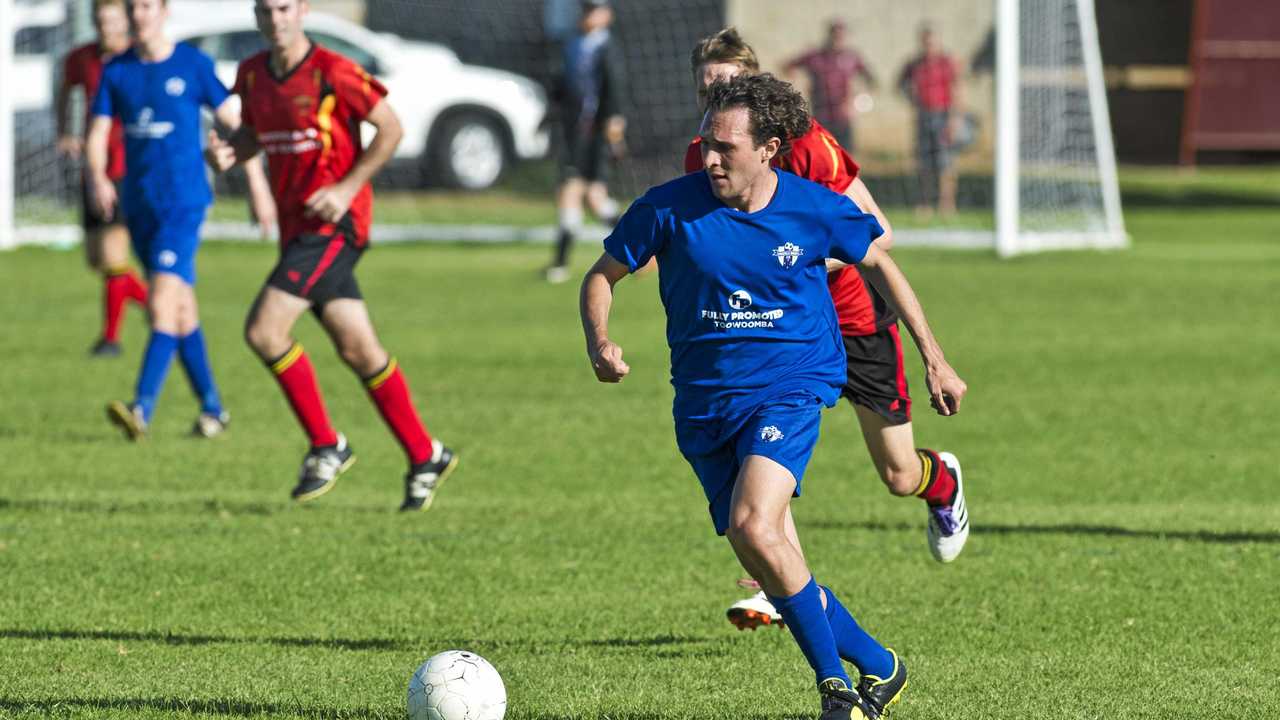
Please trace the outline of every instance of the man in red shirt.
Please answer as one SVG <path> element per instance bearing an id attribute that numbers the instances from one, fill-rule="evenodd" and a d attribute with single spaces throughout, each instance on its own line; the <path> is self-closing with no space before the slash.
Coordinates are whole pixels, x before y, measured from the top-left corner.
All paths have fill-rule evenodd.
<path id="1" fill-rule="evenodd" d="M 129 23 L 124 0 L 94 0 L 93 20 L 97 36 L 96 40 L 74 49 L 65 57 L 62 80 L 56 98 L 56 118 L 58 129 L 57 150 L 66 157 L 79 160 L 84 152 L 84 137 L 90 125 L 89 112 L 98 89 L 104 65 L 115 56 L 127 50 L 130 44 Z M 81 178 L 81 214 L 86 258 L 90 267 L 102 274 L 104 281 L 104 315 L 101 336 L 90 351 L 94 356 L 107 357 L 120 355 L 119 334 L 126 303 L 130 299 L 145 309 L 148 291 L 145 283 L 129 264 L 129 234 L 117 205 L 110 214 L 102 214 L 92 199 L 87 175 Z M 118 118 L 111 128 L 107 174 L 118 186 L 125 174 L 124 135 L 122 122 Z M 77 86 L 83 91 L 86 116 L 83 133 L 73 133 L 69 115 L 71 93 Z"/>
<path id="2" fill-rule="evenodd" d="M 957 64 L 941 48 L 930 24 L 921 26 L 919 37 L 921 52 L 905 66 L 899 78 L 898 86 L 915 107 L 917 116 L 916 146 L 920 192 L 917 213 L 925 217 L 931 215 L 934 208 L 944 217 L 955 214 L 958 176 L 952 163 L 951 152 L 952 141 L 961 121 Z"/>
<path id="3" fill-rule="evenodd" d="M 242 124 L 225 142 L 211 132 L 207 158 L 221 172 L 264 151 L 267 155 L 273 192 L 278 211 L 282 255 L 250 310 L 245 331 L 247 342 L 272 371 L 311 442 L 292 496 L 302 502 L 323 495 L 356 459 L 344 436 L 332 428 L 310 359 L 290 334 L 297 320 L 308 308 L 318 317 L 345 362 L 362 378 L 371 398 L 409 458 L 402 510 L 428 510 L 438 487 L 457 465 L 457 455 L 428 433 L 415 410 L 403 372 L 378 341 L 353 271 L 368 242 L 372 213 L 371 179 L 392 156 L 403 132 L 396 114 L 385 100 L 386 88 L 352 60 L 311 42 L 302 25 L 310 6 L 307 0 L 255 0 L 257 24 L 270 49 L 241 63 L 234 90 L 242 98 Z M 361 147 L 360 126 L 365 121 L 378 130 L 368 148 Z"/>
<path id="4" fill-rule="evenodd" d="M 788 77 L 802 70 L 808 77 L 809 97 L 813 115 L 846 149 L 854 149 L 852 94 L 853 79 L 860 76 L 872 90 L 876 88 L 876 80 L 860 54 L 846 44 L 847 29 L 843 20 L 835 19 L 830 22 L 826 44 L 802 54 L 789 62 L 785 69 Z"/>
<path id="5" fill-rule="evenodd" d="M 894 495 L 922 497 L 928 506 L 927 537 L 933 557 L 945 563 L 956 558 L 968 537 L 968 521 L 959 464 L 953 454 L 915 448 L 910 413 L 911 402 L 903 367 L 903 355 L 895 311 L 863 281 L 855 267 L 844 267 L 829 274 L 828 283 L 840 322 L 848 359 L 848 377 L 844 393 L 856 411 L 868 450 L 885 485 Z M 891 246 L 891 226 L 858 175 L 858 166 L 817 120 L 813 120 L 808 134 L 791 140 L 789 150 L 775 158 L 775 165 L 850 197 L 859 207 L 875 215 L 886 232 L 876 243 L 886 250 Z M 754 52 L 732 27 L 701 40 L 690 57 L 701 108 L 706 88 L 715 81 L 760 70 Z M 743 629 L 776 622 L 780 617 L 759 594 L 734 605 L 729 612 L 731 622 Z M 685 171 L 692 172 L 703 169 L 699 139 L 693 140 L 685 156 Z"/>

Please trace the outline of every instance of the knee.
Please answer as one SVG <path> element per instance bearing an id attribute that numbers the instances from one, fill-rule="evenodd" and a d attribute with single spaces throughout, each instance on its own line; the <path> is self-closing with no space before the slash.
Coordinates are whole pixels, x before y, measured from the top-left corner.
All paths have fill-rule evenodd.
<path id="1" fill-rule="evenodd" d="M 726 536 L 736 549 L 749 551 L 753 554 L 759 554 L 763 549 L 785 540 L 781 528 L 775 528 L 758 515 L 751 514 L 731 518 L 726 532 Z"/>
<path id="2" fill-rule="evenodd" d="M 889 466 L 880 469 L 882 480 L 890 493 L 896 496 L 908 496 L 914 494 L 918 487 L 921 477 L 921 470 L 918 465 L 908 469 Z"/>
<path id="3" fill-rule="evenodd" d="M 340 345 L 339 354 L 345 363 L 362 378 L 375 374 L 384 368 L 388 360 L 386 353 L 377 342 L 345 342 Z"/>
<path id="4" fill-rule="evenodd" d="M 245 323 L 243 336 L 247 345 L 262 359 L 269 360 L 279 355 L 288 348 L 279 349 L 288 342 L 288 338 L 282 336 L 257 318 L 251 315 Z"/>

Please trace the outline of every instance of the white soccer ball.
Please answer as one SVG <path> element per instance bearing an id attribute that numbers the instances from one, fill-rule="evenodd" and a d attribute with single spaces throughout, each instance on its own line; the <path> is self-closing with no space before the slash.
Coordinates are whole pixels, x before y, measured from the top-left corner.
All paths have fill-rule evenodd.
<path id="1" fill-rule="evenodd" d="M 506 709 L 506 691 L 500 675 L 490 663 L 476 654 L 464 651 L 452 650 L 431 657 L 415 671 L 409 682 L 407 704 L 409 720 L 502 720 Z"/>

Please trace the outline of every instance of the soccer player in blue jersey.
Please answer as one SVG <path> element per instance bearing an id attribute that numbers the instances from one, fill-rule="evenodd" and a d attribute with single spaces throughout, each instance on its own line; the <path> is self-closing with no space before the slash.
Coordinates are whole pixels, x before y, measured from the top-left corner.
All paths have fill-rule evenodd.
<path id="1" fill-rule="evenodd" d="M 939 414 L 955 414 L 968 388 L 947 362 L 906 279 L 887 254 L 871 242 L 883 232 L 878 222 L 846 197 L 769 165 L 788 139 L 807 133 L 811 123 L 802 98 L 787 84 L 769 75 L 743 76 L 712 85 L 700 133 L 704 170 L 651 189 L 634 203 L 605 242 L 605 252 L 582 281 L 581 310 L 590 362 L 600 382 L 619 382 L 631 371 L 607 331 L 614 284 L 657 258 L 670 349 L 677 444 L 702 484 L 716 532 L 725 535 L 743 567 L 760 583 L 815 672 L 825 720 L 878 717 L 906 684 L 906 669 L 896 655 L 863 630 L 830 589 L 817 584 L 802 551 L 790 509 L 818 435 L 821 409 L 835 405 L 845 381 L 846 363 L 840 328 L 827 286 L 827 261 L 855 263 L 902 315 L 925 359 L 927 385 Z M 864 680 L 855 687 L 840 660 L 853 662 Z"/>
<path id="2" fill-rule="evenodd" d="M 148 273 L 152 287 L 148 305 L 152 330 L 141 366 L 133 403 L 111 402 L 107 416 L 133 440 L 144 438 L 172 357 L 177 353 L 202 407 L 193 431 L 208 438 L 221 433 L 229 421 L 214 381 L 199 320 L 194 285 L 196 277 L 195 260 L 201 226 L 212 197 L 202 156 L 201 107 L 213 108 L 219 122 L 234 128 L 239 121 L 237 105 L 227 102 L 229 93 L 214 74 L 213 61 L 191 45 L 169 41 L 163 29 L 168 13 L 166 0 L 132 0 L 128 10 L 136 44 L 106 65 L 92 108 L 93 119 L 87 143 L 87 157 L 95 202 L 105 216 L 122 203 L 135 252 Z M 124 122 L 127 170 L 120 198 L 106 173 L 108 139 L 114 116 Z"/>

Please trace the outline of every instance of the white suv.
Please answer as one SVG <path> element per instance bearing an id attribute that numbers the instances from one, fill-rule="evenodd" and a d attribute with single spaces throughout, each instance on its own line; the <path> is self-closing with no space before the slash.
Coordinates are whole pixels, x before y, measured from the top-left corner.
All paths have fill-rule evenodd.
<path id="1" fill-rule="evenodd" d="M 540 158 L 546 154 L 550 139 L 543 122 L 547 102 L 542 87 L 526 77 L 494 69 L 462 64 L 452 50 L 437 44 L 406 40 L 392 34 L 376 32 L 329 14 L 310 12 L 305 25 L 311 39 L 358 62 L 388 88 L 390 101 L 406 131 L 395 158 L 417 161 L 430 183 L 471 190 L 485 189 L 497 181 L 512 160 Z M 172 0 L 168 28 L 171 37 L 194 44 L 215 59 L 218 76 L 230 87 L 239 62 L 265 48 L 250 5 L 193 0 Z M 365 125 L 366 141 L 372 128 Z"/>

